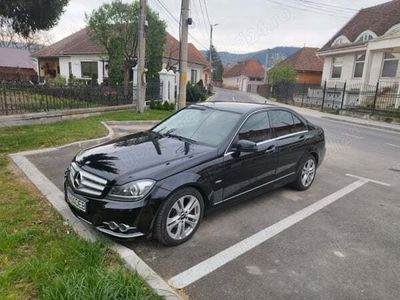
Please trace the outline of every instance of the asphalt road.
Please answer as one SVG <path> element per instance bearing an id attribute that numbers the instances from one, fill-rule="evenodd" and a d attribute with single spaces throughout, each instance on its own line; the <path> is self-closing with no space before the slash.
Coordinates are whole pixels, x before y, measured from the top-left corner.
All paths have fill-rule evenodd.
<path id="1" fill-rule="evenodd" d="M 233 205 L 227 205 L 206 216 L 193 239 L 179 247 L 167 248 L 154 241 L 143 238 L 127 243 L 132 249 L 166 280 L 176 277 L 199 263 L 208 262 L 211 257 L 219 255 L 234 245 L 242 246 L 242 241 L 291 217 L 313 205 L 330 198 L 355 183 L 357 179 L 347 176 L 348 173 L 384 182 L 391 186 L 368 182 L 351 192 L 342 195 L 335 201 L 253 248 L 246 250 L 239 256 L 223 264 L 218 268 L 185 286 L 183 293 L 194 299 L 400 299 L 400 134 L 326 119 L 326 118 L 305 117 L 324 128 L 327 140 L 327 154 L 312 188 L 305 192 L 298 192 L 286 187 L 268 194 L 252 197 Z M 80 147 L 71 147 L 56 151 L 53 155 L 44 154 L 30 157 L 31 161 L 52 181 L 61 189 L 64 169 Z M 232 91 L 219 90 L 215 100 L 251 102 L 257 101 L 251 94 Z"/>

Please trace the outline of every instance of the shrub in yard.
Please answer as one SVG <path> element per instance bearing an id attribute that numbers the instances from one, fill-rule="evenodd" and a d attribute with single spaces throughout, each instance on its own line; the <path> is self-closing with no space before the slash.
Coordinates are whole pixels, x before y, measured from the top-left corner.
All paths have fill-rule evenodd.
<path id="1" fill-rule="evenodd" d="M 205 93 L 198 84 L 192 84 L 188 83 L 187 86 L 187 101 L 190 102 L 201 102 L 206 100 L 206 96 Z"/>
<path id="2" fill-rule="evenodd" d="M 67 82 L 65 77 L 61 76 L 62 75 L 57 75 L 56 77 L 47 79 L 46 83 L 51 86 L 65 86 Z"/>
<path id="3" fill-rule="evenodd" d="M 150 109 L 156 109 L 156 102 L 153 100 L 151 100 L 150 103 Z"/>
<path id="4" fill-rule="evenodd" d="M 165 101 L 163 104 L 163 110 L 168 111 L 170 110 L 170 105 L 168 101 Z"/>

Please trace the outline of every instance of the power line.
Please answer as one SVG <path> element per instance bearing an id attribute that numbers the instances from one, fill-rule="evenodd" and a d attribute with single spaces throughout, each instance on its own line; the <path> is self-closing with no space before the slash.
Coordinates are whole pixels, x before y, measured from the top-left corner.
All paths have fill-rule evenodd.
<path id="1" fill-rule="evenodd" d="M 358 12 L 358 9 L 333 5 L 319 2 L 308 0 L 301 0 L 303 1 L 296 0 L 297 2 L 301 2 L 305 3 L 314 4 L 323 7 L 335 9 L 351 12 L 353 13 Z"/>
<path id="2" fill-rule="evenodd" d="M 202 19 L 200 16 L 199 11 L 197 7 L 196 0 L 192 0 L 191 3 L 193 14 L 193 16 L 195 16 L 195 24 L 196 24 L 200 25 L 198 27 L 201 32 L 203 39 L 204 37 L 207 41 L 208 32 L 206 24 L 204 21 L 205 21 L 204 14 Z M 204 32 L 203 30 L 205 29 L 207 31 Z M 198 21 L 197 23 L 196 21 L 197 19 Z M 206 32 L 206 35 L 205 33 Z"/>
<path id="3" fill-rule="evenodd" d="M 204 5 L 206 14 L 208 21 L 209 24 L 211 24 L 211 23 L 208 11 L 206 0 L 203 0 Z"/>
<path id="4" fill-rule="evenodd" d="M 301 2 L 297 0 L 295 0 L 291 1 L 295 3 L 292 4 L 296 6 L 296 7 L 301 6 L 304 8 L 307 8 L 313 11 L 315 11 L 319 13 L 321 12 L 325 13 L 341 15 L 346 16 L 350 16 L 354 15 L 355 11 L 350 11 L 344 10 L 341 8 L 334 8 L 325 6 L 321 4 L 309 1 L 307 1 Z"/>
<path id="5" fill-rule="evenodd" d="M 277 5 L 282 6 L 288 8 L 292 8 L 297 10 L 301 10 L 310 13 L 317 13 L 326 15 L 336 17 L 348 18 L 352 16 L 349 15 L 342 15 L 338 13 L 326 11 L 327 10 L 319 10 L 302 7 L 301 7 L 294 5 L 290 5 L 286 3 L 282 3 L 278 1 L 270 0 L 268 1 L 271 2 Z"/>
<path id="6" fill-rule="evenodd" d="M 162 1 L 163 0 L 156 0 L 161 6 L 171 17 L 180 27 L 180 20 L 173 15 L 168 8 Z M 209 47 L 207 46 L 206 46 L 198 40 L 189 32 L 189 35 L 193 40 L 206 49 Z"/>

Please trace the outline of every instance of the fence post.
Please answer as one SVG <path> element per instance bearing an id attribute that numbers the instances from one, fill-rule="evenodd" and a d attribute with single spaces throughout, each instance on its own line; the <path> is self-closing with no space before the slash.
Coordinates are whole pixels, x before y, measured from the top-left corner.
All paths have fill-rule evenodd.
<path id="1" fill-rule="evenodd" d="M 3 88 L 4 102 L 5 112 L 7 116 L 8 114 L 8 108 L 7 97 L 6 88 L 4 85 Z"/>
<path id="2" fill-rule="evenodd" d="M 302 96 L 301 107 L 303 107 L 304 100 L 304 96 L 306 83 L 305 81 L 303 84 Z"/>
<path id="3" fill-rule="evenodd" d="M 375 112 L 376 107 L 376 103 L 378 95 L 379 89 L 379 82 L 378 80 L 376 87 L 375 93 L 373 106 L 371 115 L 373 115 Z"/>
<path id="4" fill-rule="evenodd" d="M 343 110 L 343 106 L 346 92 L 347 82 L 348 81 L 345 81 L 343 89 L 342 96 L 341 106 L 340 110 Z"/>
<path id="5" fill-rule="evenodd" d="M 323 91 L 323 95 L 321 108 L 321 112 L 323 111 L 324 105 L 326 94 L 327 81 L 325 81 Z"/>

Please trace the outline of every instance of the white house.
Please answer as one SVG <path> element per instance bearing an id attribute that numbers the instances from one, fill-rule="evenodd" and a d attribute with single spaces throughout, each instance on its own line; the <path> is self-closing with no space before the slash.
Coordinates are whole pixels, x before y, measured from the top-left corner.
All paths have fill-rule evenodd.
<path id="1" fill-rule="evenodd" d="M 37 58 L 38 63 L 39 77 L 42 80 L 47 77 L 53 77 L 60 75 L 68 79 L 73 75 L 76 79 L 83 79 L 90 80 L 97 77 L 97 81 L 100 85 L 107 77 L 108 59 L 103 49 L 89 38 L 88 29 L 85 28 L 59 41 L 32 54 L 33 57 Z M 188 82 L 197 83 L 201 78 L 205 84 L 209 82 L 209 66 L 208 62 L 193 44 L 189 44 L 188 55 Z M 178 71 L 179 49 L 179 42 L 173 37 L 167 33 L 163 54 L 163 69 Z"/>
<path id="2" fill-rule="evenodd" d="M 257 93 L 258 86 L 264 84 L 265 71 L 264 67 L 256 60 L 245 60 L 237 63 L 229 68 L 225 68 L 223 75 L 223 83 L 224 87 L 236 89 L 242 91 Z"/>
<path id="3" fill-rule="evenodd" d="M 379 83 L 380 87 L 388 87 L 386 93 L 399 94 L 400 90 L 400 66 L 399 62 L 400 56 L 400 1 L 395 0 L 375 6 L 360 10 L 340 31 L 331 38 L 329 42 L 317 52 L 324 59 L 324 63 L 322 81 L 327 83 L 328 88 L 335 86 L 342 87 L 346 81 L 348 89 L 363 91 L 373 88 Z M 397 109 L 400 104 L 398 96 L 393 104 Z M 357 101 L 363 102 L 362 96 L 358 96 Z"/>

